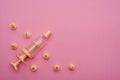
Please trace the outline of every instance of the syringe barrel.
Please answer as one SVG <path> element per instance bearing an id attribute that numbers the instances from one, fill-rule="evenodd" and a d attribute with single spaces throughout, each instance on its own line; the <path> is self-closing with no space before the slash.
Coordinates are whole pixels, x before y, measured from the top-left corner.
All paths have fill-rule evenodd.
<path id="1" fill-rule="evenodd" d="M 30 44 L 27 48 L 30 54 L 31 53 L 33 55 L 38 51 L 45 46 L 46 42 L 46 38 L 43 37 L 45 36 L 40 36 Z"/>

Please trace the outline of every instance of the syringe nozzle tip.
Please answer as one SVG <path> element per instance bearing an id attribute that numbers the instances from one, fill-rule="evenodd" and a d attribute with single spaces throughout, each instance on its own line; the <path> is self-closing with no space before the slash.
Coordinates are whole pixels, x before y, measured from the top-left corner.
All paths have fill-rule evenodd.
<path id="1" fill-rule="evenodd" d="M 45 38 L 47 38 L 48 39 L 52 33 L 49 29 L 48 31 L 43 34 Z"/>

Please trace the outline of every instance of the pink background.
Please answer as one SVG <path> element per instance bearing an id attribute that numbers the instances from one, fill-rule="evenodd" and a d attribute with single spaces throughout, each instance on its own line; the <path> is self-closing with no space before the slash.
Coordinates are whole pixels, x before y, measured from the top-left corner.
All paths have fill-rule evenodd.
<path id="1" fill-rule="evenodd" d="M 120 80 L 120 0 L 0 0 L 0 57 L 0 80 Z M 52 30 L 53 34 L 48 42 L 47 46 L 43 50 L 37 54 L 34 59 L 25 61 L 28 64 L 21 64 L 19 68 L 20 70 L 17 72 L 13 69 L 9 63 L 17 60 L 15 53 L 22 51 L 20 50 L 30 43 L 30 42 L 38 36 L 47 31 L 48 30 Z M 13 42 L 17 42 L 19 46 L 18 50 L 15 51 L 11 50 L 10 45 Z M 39 68 L 37 72 L 31 72 L 29 69 L 31 64 L 36 64 Z M 61 68 L 61 72 L 54 72 L 52 68 L 53 64 L 59 64 Z M 68 70 L 67 66 L 71 63 L 76 64 L 76 70 L 72 72 Z M 29 40 L 24 39 L 24 34 L 25 30 L 31 32 L 32 36 Z M 47 61 L 43 60 L 42 56 L 44 52 L 49 52 L 50 56 L 50 60 Z M 11 31 L 9 26 L 12 22 L 16 23 L 18 27 L 16 31 Z"/>

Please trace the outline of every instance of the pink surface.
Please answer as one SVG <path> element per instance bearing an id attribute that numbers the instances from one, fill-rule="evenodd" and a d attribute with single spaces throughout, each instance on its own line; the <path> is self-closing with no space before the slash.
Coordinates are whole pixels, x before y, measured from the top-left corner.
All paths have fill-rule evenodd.
<path id="1" fill-rule="evenodd" d="M 1 52 L 0 59 L 0 80 L 120 80 L 120 0 L 58 0 L 4 0 L 0 0 L 0 54 Z M 14 71 L 14 70 L 9 63 L 17 60 L 16 55 L 14 55 L 30 43 L 34 39 L 38 36 L 47 31 L 48 30 L 52 30 L 53 34 L 48 43 L 46 47 L 40 52 L 38 54 L 34 59 L 26 61 L 27 64 L 21 64 L 18 72 Z M 36 72 L 31 72 L 29 69 L 31 64 L 35 64 L 39 66 L 39 70 Z M 76 70 L 72 72 L 67 69 L 67 64 L 72 63 L 76 65 Z M 58 64 L 62 67 L 60 72 L 54 72 L 52 68 L 53 64 Z M 10 45 L 13 42 L 17 42 L 19 46 L 18 50 L 15 51 L 11 50 Z M 44 52 L 50 52 L 50 60 L 46 61 L 43 60 L 42 56 Z M 16 31 L 11 31 L 9 26 L 12 22 L 16 23 L 18 28 Z M 31 39 L 27 40 L 23 37 L 25 31 L 29 31 L 32 35 Z"/>

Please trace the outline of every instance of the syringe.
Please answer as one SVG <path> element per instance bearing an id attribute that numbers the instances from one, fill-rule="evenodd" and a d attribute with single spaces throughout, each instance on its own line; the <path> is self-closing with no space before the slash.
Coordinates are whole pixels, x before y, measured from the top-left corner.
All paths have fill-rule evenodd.
<path id="1" fill-rule="evenodd" d="M 23 49 L 23 54 L 21 56 L 17 54 L 17 57 L 20 59 L 14 63 L 13 62 L 11 63 L 15 70 L 18 70 L 18 67 L 21 62 L 25 63 L 25 59 L 27 58 L 31 58 L 35 55 L 32 54 L 39 50 L 46 44 L 46 40 L 50 37 L 51 33 L 51 31 L 48 31 L 45 33 L 40 37 L 39 36 L 37 40 L 36 38 L 35 42 L 34 40 L 31 45 L 26 48 Z"/>

